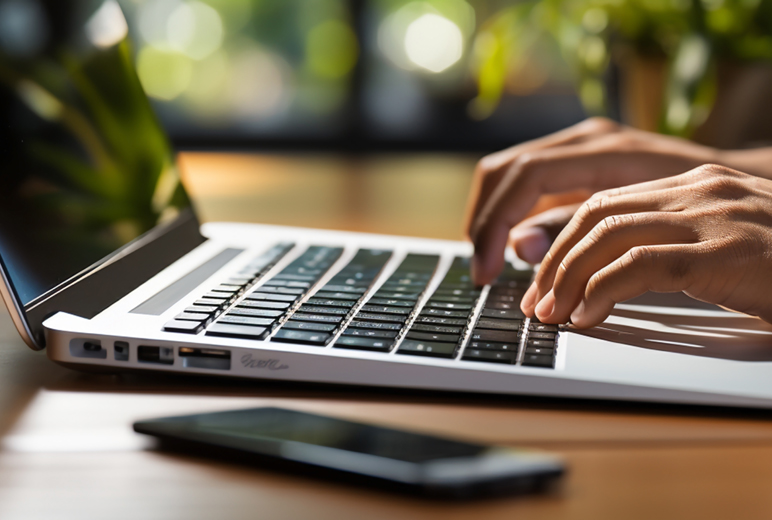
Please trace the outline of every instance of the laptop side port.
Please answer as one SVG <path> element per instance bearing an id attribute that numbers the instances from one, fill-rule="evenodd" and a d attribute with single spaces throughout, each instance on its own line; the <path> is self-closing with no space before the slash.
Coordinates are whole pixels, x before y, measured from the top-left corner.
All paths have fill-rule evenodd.
<path id="1" fill-rule="evenodd" d="M 212 369 L 229 370 L 231 365 L 231 352 L 226 350 L 203 348 L 179 347 L 179 355 L 182 360 L 183 366 L 187 368 L 197 368 Z"/>
<path id="2" fill-rule="evenodd" d="M 129 361 L 129 346 L 128 342 L 122 341 L 114 341 L 114 357 L 116 361 Z"/>
<path id="3" fill-rule="evenodd" d="M 69 350 L 72 356 L 85 358 L 106 359 L 107 355 L 107 351 L 101 346 L 101 342 L 97 340 L 78 338 L 70 340 Z"/>
<path id="4" fill-rule="evenodd" d="M 161 347 L 140 345 L 137 349 L 137 358 L 140 362 L 172 365 L 174 361 L 174 357 L 173 348 L 169 347 Z"/>

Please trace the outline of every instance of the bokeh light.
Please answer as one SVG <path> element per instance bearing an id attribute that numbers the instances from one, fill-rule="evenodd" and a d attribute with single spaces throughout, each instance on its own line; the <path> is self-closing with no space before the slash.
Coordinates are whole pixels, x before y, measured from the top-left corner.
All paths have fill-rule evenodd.
<path id="1" fill-rule="evenodd" d="M 140 51 L 137 58 L 137 72 L 144 89 L 149 96 L 164 100 L 172 100 L 178 97 L 190 84 L 193 68 L 189 57 L 177 51 L 161 49 L 153 46 L 147 46 Z"/>
<path id="2" fill-rule="evenodd" d="M 463 52 L 463 36 L 460 28 L 450 20 L 437 14 L 424 14 L 409 25 L 406 32 L 404 43 L 405 51 L 409 59 L 415 64 L 431 72 L 438 73 L 443 71 L 459 61 Z"/>

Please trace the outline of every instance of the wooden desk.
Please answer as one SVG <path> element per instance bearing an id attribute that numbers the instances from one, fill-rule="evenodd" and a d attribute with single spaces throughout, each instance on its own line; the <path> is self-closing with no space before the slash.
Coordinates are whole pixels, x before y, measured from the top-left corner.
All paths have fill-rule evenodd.
<path id="1" fill-rule="evenodd" d="M 512 519 L 767 519 L 772 517 L 772 423 L 767 412 L 738 412 L 638 405 L 616 405 L 490 396 L 453 395 L 354 388 L 135 375 L 101 376 L 80 374 L 51 364 L 42 354 L 29 351 L 18 338 L 5 314 L 0 320 L 0 520 L 17 519 L 275 519 Z M 137 418 L 271 404 L 489 442 L 542 447 L 563 454 L 571 470 L 562 488 L 551 494 L 464 504 L 436 503 L 269 472 L 147 450 L 146 439 L 131 432 L 130 423 Z M 295 158 L 199 155 L 183 156 L 189 184 L 205 219 L 230 219 L 455 238 L 461 235 L 459 205 L 463 204 L 473 157 L 390 157 L 352 162 L 320 157 Z M 411 204 L 422 201 L 422 210 Z"/>

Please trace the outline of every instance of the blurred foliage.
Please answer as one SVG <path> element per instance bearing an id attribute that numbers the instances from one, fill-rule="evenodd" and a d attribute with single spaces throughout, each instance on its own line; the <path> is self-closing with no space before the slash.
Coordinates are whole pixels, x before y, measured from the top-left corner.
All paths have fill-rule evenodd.
<path id="1" fill-rule="evenodd" d="M 477 117 L 486 117 L 494 111 L 505 90 L 507 76 L 534 59 L 536 47 L 546 40 L 556 44 L 563 59 L 571 69 L 581 100 L 590 114 L 606 114 L 609 109 L 606 75 L 612 59 L 623 61 L 635 55 L 649 59 L 661 60 L 668 66 L 659 131 L 687 137 L 707 117 L 716 95 L 717 65 L 720 61 L 747 62 L 763 60 L 772 61 L 772 0 L 527 0 L 497 12 L 483 23 L 476 37 L 474 71 L 478 86 L 478 95 L 471 106 Z"/>

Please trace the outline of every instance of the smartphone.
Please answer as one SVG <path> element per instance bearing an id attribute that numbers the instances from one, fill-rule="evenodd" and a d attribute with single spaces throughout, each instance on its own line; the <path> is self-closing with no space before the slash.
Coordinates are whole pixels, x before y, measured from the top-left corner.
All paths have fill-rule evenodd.
<path id="1" fill-rule="evenodd" d="M 379 486 L 425 496 L 462 498 L 541 491 L 547 489 L 565 470 L 559 458 L 538 451 L 489 446 L 280 408 L 260 408 L 155 419 L 133 423 L 135 431 L 160 438 L 160 448 L 210 456 L 225 457 L 229 460 L 321 477 Z"/>

